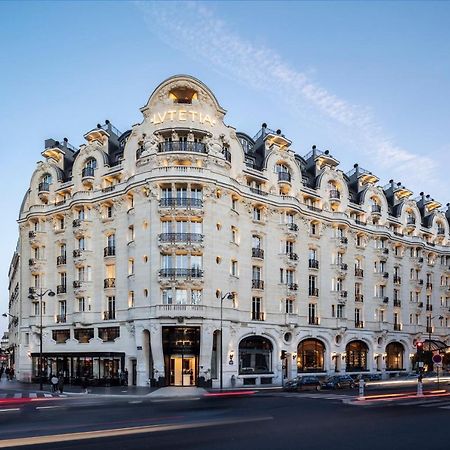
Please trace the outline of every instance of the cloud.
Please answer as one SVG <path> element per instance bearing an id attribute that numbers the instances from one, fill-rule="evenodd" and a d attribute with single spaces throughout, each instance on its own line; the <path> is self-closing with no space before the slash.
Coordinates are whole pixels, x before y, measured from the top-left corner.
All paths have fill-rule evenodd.
<path id="1" fill-rule="evenodd" d="M 276 92 L 277 98 L 296 108 L 296 112 L 304 115 L 311 112 L 317 115 L 316 121 L 325 122 L 342 135 L 349 135 L 358 148 L 362 149 L 373 162 L 389 172 L 390 176 L 401 177 L 415 187 L 421 186 L 425 178 L 431 180 L 437 169 L 435 161 L 427 156 L 418 155 L 395 144 L 394 140 L 388 137 L 374 119 L 369 109 L 349 103 L 312 80 L 308 73 L 296 70 L 275 51 L 262 45 L 258 45 L 243 38 L 215 14 L 213 10 L 201 3 L 191 2 L 180 4 L 176 2 L 139 2 L 137 3 L 150 30 L 162 40 L 171 46 L 189 54 L 193 59 L 206 63 L 211 68 L 222 75 L 258 90 L 263 90 L 271 93 Z M 183 20 L 176 20 L 180 8 L 183 8 Z"/>

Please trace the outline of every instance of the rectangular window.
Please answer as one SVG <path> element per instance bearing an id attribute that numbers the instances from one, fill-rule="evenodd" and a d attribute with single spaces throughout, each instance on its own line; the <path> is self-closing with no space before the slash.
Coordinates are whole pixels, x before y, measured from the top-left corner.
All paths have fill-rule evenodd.
<path id="1" fill-rule="evenodd" d="M 290 299 L 286 299 L 285 302 L 285 313 L 288 314 L 293 314 L 294 312 L 294 300 Z"/>
<path id="2" fill-rule="evenodd" d="M 262 307 L 262 299 L 258 297 L 253 297 L 252 300 L 252 320 L 264 320 L 263 316 Z"/>
<path id="3" fill-rule="evenodd" d="M 340 304 L 338 304 L 337 307 L 337 312 L 336 314 L 337 318 L 344 318 L 344 305 Z"/>
<path id="4" fill-rule="evenodd" d="M 176 289 L 176 304 L 187 304 L 187 300 L 188 298 L 186 289 Z"/>
<path id="5" fill-rule="evenodd" d="M 257 208 L 253 208 L 253 220 L 260 221 L 261 221 L 261 209 Z"/>
<path id="6" fill-rule="evenodd" d="M 236 260 L 232 260 L 231 263 L 231 275 L 237 277 L 238 277 L 238 262 Z"/>
<path id="7" fill-rule="evenodd" d="M 162 299 L 162 304 L 166 305 L 170 305 L 173 304 L 173 293 L 172 289 L 164 289 L 161 291 Z"/>
<path id="8" fill-rule="evenodd" d="M 200 305 L 202 302 L 202 290 L 198 289 L 192 289 L 191 292 L 191 304 L 196 305 Z"/>
<path id="9" fill-rule="evenodd" d="M 134 291 L 129 291 L 128 296 L 128 307 L 131 308 L 135 306 L 135 298 Z"/>
<path id="10" fill-rule="evenodd" d="M 79 299 L 78 297 L 78 311 L 80 312 L 84 312 L 85 310 L 85 299 L 84 297 L 80 297 Z"/>

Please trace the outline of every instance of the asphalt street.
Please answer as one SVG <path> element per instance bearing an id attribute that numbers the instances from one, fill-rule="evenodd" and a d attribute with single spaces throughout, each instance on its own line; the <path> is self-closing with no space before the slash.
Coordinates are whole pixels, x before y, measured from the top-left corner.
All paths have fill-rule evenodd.
<path id="1" fill-rule="evenodd" d="M 369 449 L 387 448 L 397 450 L 419 447 L 426 449 L 448 449 L 446 430 L 450 417 L 450 409 L 415 404 L 376 404 L 358 407 L 345 402 L 354 397 L 355 391 L 321 392 L 299 393 L 262 392 L 242 397 L 204 397 L 197 399 L 153 401 L 146 399 L 83 397 L 28 399 L 12 399 L 23 403 L 3 405 L 0 414 L 0 448 L 43 449 L 95 449 L 113 446 L 118 449 L 205 449 L 260 449 Z"/>

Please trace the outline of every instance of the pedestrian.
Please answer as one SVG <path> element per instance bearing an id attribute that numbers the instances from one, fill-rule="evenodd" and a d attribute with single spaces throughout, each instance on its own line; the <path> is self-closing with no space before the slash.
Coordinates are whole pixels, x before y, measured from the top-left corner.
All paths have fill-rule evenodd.
<path id="1" fill-rule="evenodd" d="M 3 375 L 5 368 L 4 370 L 4 366 L 1 366 L 0 369 L 0 382 L 1 380 L 1 379 Z"/>
<path id="2" fill-rule="evenodd" d="M 59 381 L 57 376 L 54 374 L 50 379 L 52 387 L 52 392 L 57 392 L 58 381 Z"/>
<path id="3" fill-rule="evenodd" d="M 15 373 L 14 368 L 10 368 L 10 369 L 9 377 L 10 381 L 14 381 L 13 380 Z"/>
<path id="4" fill-rule="evenodd" d="M 60 373 L 57 384 L 58 389 L 61 394 L 63 393 L 64 385 L 64 377 L 62 373 Z"/>
<path id="5" fill-rule="evenodd" d="M 128 372 L 127 368 L 125 368 L 123 374 L 123 384 L 126 386 L 128 386 Z"/>
<path id="6" fill-rule="evenodd" d="M 88 394 L 87 383 L 87 376 L 84 374 L 81 378 L 81 386 L 85 394 Z"/>
<path id="7" fill-rule="evenodd" d="M 5 370 L 6 379 L 9 380 L 10 369 L 8 366 Z"/>

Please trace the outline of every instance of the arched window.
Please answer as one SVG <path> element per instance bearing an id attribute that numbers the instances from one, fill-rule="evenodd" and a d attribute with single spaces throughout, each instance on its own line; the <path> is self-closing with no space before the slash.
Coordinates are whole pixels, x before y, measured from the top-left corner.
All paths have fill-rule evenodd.
<path id="1" fill-rule="evenodd" d="M 89 158 L 84 162 L 84 167 L 82 171 L 82 177 L 93 177 L 95 173 L 95 169 L 97 168 L 97 162 L 95 158 Z"/>
<path id="2" fill-rule="evenodd" d="M 271 342 L 267 339 L 260 336 L 250 336 L 242 340 L 239 345 L 239 373 L 244 374 L 271 373 L 272 369 L 272 354 L 273 348 Z"/>
<path id="3" fill-rule="evenodd" d="M 402 344 L 398 342 L 393 342 L 388 344 L 386 348 L 386 370 L 400 370 L 404 369 L 403 364 L 404 348 Z"/>
<path id="4" fill-rule="evenodd" d="M 324 360 L 325 348 L 324 344 L 320 341 L 316 339 L 306 339 L 299 343 L 297 350 L 297 372 L 317 372 L 324 371 Z"/>
<path id="5" fill-rule="evenodd" d="M 363 371 L 367 370 L 367 362 L 368 348 L 366 344 L 362 341 L 353 341 L 347 344 L 346 349 L 346 371 L 350 372 L 353 371 Z"/>
<path id="6" fill-rule="evenodd" d="M 52 176 L 48 173 L 47 173 L 43 175 L 39 184 L 38 189 L 40 193 L 45 191 L 49 191 L 50 187 L 50 186 L 52 183 Z"/>
<path id="7" fill-rule="evenodd" d="M 288 166 L 282 163 L 277 163 L 275 166 L 275 171 L 278 175 L 278 181 L 286 181 L 290 182 L 291 180 L 291 176 L 290 171 Z"/>

